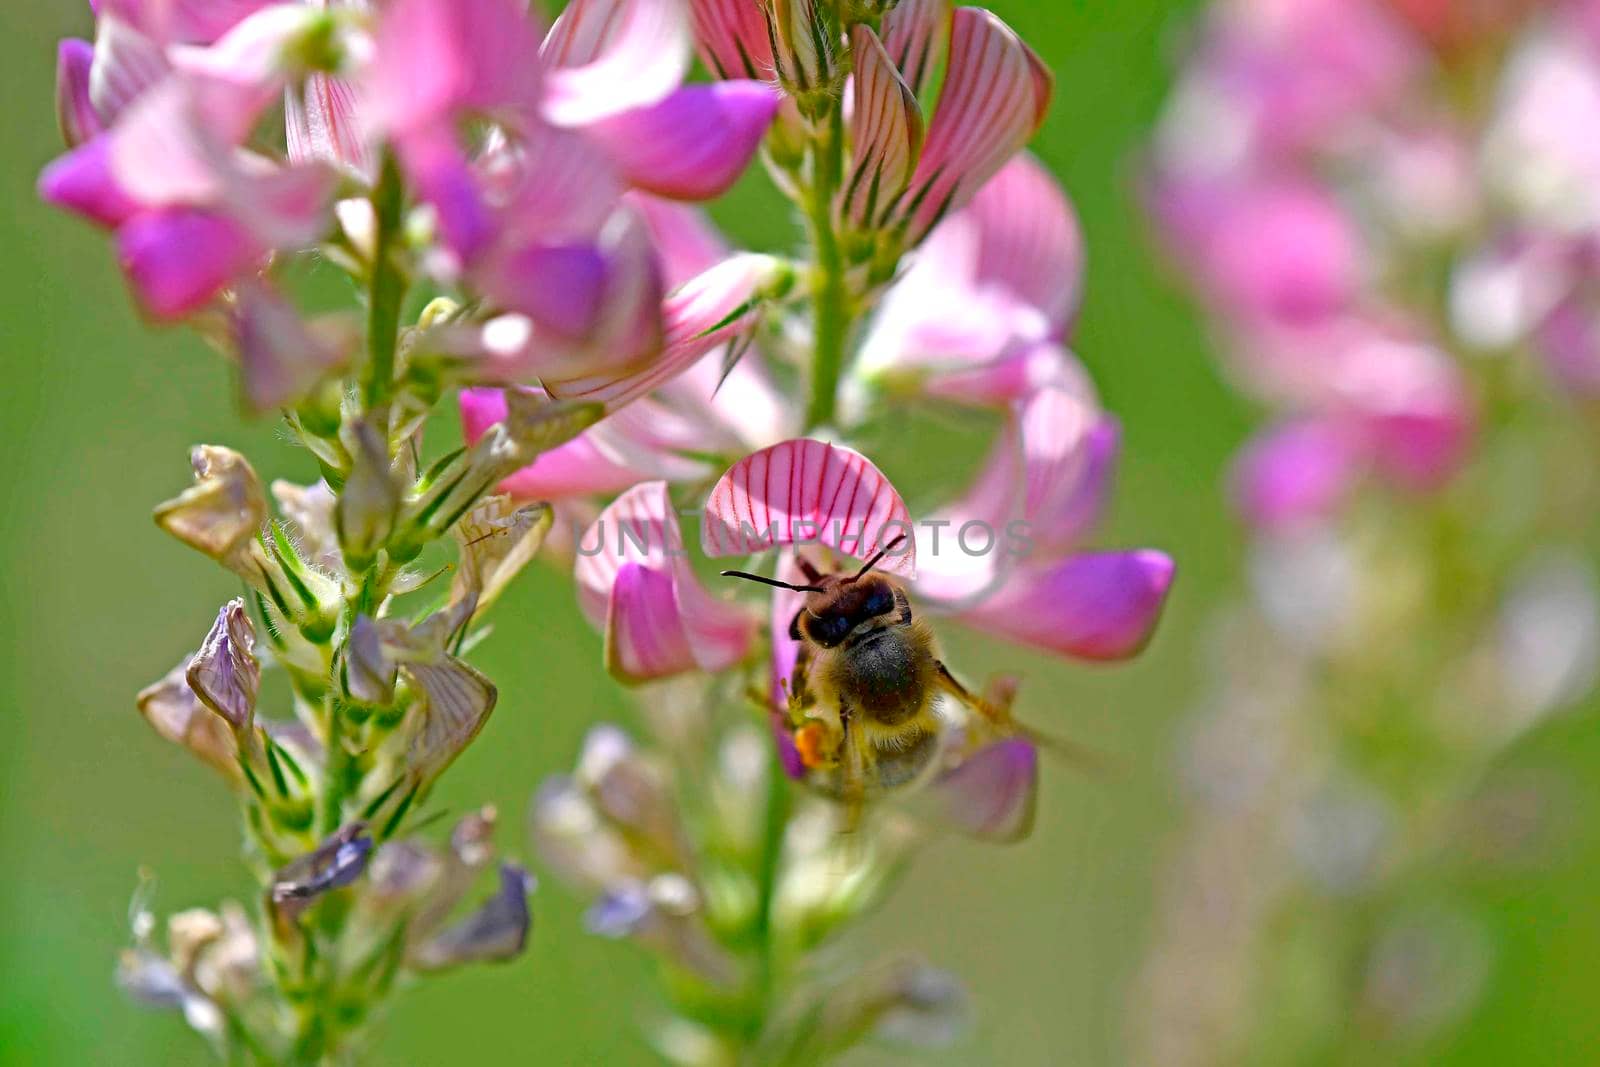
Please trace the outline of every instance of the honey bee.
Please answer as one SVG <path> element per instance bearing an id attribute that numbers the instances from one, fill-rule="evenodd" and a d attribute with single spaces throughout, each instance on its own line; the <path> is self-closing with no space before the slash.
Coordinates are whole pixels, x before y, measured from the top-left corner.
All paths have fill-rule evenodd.
<path id="1" fill-rule="evenodd" d="M 993 685 L 981 699 L 960 682 L 940 659 L 933 630 L 916 616 L 904 588 L 874 568 L 904 540 L 902 536 L 852 574 L 824 574 L 802 556 L 796 558 L 808 584 L 798 585 L 740 571 L 723 571 L 724 575 L 806 594 L 806 600 L 790 621 L 789 636 L 801 645 L 793 673 L 787 684 L 788 710 L 796 746 L 817 787 L 845 805 L 853 826 L 865 801 L 911 786 L 930 772 L 942 750 L 949 724 L 938 715 L 941 694 L 976 713 L 981 731 L 992 734 L 1016 732 L 1009 713 L 1012 684 Z"/>

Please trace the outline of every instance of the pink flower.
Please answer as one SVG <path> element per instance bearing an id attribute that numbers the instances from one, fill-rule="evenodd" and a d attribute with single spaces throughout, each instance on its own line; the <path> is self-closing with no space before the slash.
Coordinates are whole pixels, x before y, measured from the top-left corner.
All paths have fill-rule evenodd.
<path id="1" fill-rule="evenodd" d="M 1081 298 L 1084 261 L 1081 233 L 1071 205 L 1047 171 L 1028 155 L 1015 158 L 981 189 L 970 204 L 938 226 L 912 258 L 910 267 L 887 295 L 861 353 L 857 374 L 869 381 L 910 378 L 926 391 L 949 398 L 1002 406 L 1050 380 L 1065 381 L 1077 374 L 1070 359 L 1053 347 L 1070 333 Z"/>
<path id="2" fill-rule="evenodd" d="M 1362 467 L 1362 450 L 1358 438 L 1345 427 L 1335 422 L 1302 421 L 1270 429 L 1250 443 L 1237 459 L 1232 473 L 1235 505 L 1246 520 L 1259 529 L 1276 529 L 1321 521 L 1336 513 L 1353 487 Z"/>
<path id="3" fill-rule="evenodd" d="M 541 42 L 533 24 L 514 0 L 403 0 L 385 11 L 367 89 L 376 128 L 392 137 L 409 179 L 433 209 L 450 259 L 443 272 L 489 300 L 493 309 L 525 316 L 533 328 L 521 353 L 522 375 L 552 379 L 594 380 L 652 368 L 673 324 L 663 318 L 661 271 L 636 211 L 619 199 L 630 186 L 677 198 L 710 198 L 726 190 L 749 163 L 776 109 L 778 99 L 766 86 L 747 82 L 680 87 L 690 56 L 686 13 L 673 0 L 587 0 L 569 5 Z M 459 130 L 466 121 L 482 116 L 497 124 L 481 151 L 470 151 Z"/>
<path id="4" fill-rule="evenodd" d="M 311 28 L 312 8 L 272 7 L 238 19 L 182 19 L 179 11 L 157 20 L 153 9 L 125 3 L 106 16 L 89 74 L 87 100 L 80 84 L 82 52 L 63 60 L 68 136 L 88 138 L 48 167 L 39 180 L 42 197 L 116 231 L 120 261 L 144 308 L 159 319 L 179 319 L 202 307 L 274 249 L 298 249 L 314 243 L 326 225 L 333 177 L 319 166 L 286 166 L 256 154 L 246 146 L 255 124 L 295 73 L 286 63 L 300 35 Z M 204 36 L 216 27 L 228 31 L 207 46 L 162 46 L 135 26 L 153 24 L 183 39 Z"/>
<path id="5" fill-rule="evenodd" d="M 539 457 L 535 464 L 512 476 L 501 488 L 519 499 L 540 500 L 613 492 L 651 478 L 685 482 L 713 474 L 697 456 L 719 451 L 734 453 L 752 443 L 748 435 L 769 435 L 784 424 L 778 395 L 755 364 L 742 364 L 723 377 L 721 364 L 729 344 L 738 344 L 756 315 L 763 289 L 771 285 L 780 266 L 767 257 L 746 254 L 728 257 L 691 278 L 665 299 L 660 314 L 666 330 L 661 351 L 637 368 L 573 379 L 544 378 L 544 387 L 555 397 L 604 403 L 609 417 L 574 440 Z M 498 389 L 466 390 L 461 399 L 468 441 L 474 441 L 505 416 L 505 401 Z M 702 253 L 719 254 L 713 235 L 677 215 L 681 208 L 671 209 L 679 233 L 674 267 L 698 266 Z M 514 360 L 496 376 L 515 378 L 524 373 Z M 692 251 L 682 248 L 683 241 L 695 242 Z"/>
<path id="6" fill-rule="evenodd" d="M 676 512 L 664 482 L 650 482 L 627 491 L 606 509 L 579 541 L 576 569 L 580 606 L 589 620 L 606 635 L 606 664 L 615 676 L 630 683 L 654 680 L 694 670 L 723 671 L 746 658 L 756 632 L 756 619 L 740 606 L 712 597 L 699 583 L 688 560 Z"/>
<path id="7" fill-rule="evenodd" d="M 915 577 L 910 589 L 924 606 L 953 613 L 964 622 L 1067 655 L 1096 660 L 1126 658 L 1143 648 L 1158 621 L 1173 574 L 1172 560 L 1157 551 L 1083 552 L 1077 547 L 1102 510 L 1115 447 L 1115 430 L 1096 423 L 1098 416 L 1076 397 L 1048 390 L 1022 408 L 969 497 L 940 517 L 914 525 L 902 499 L 879 470 L 859 454 L 815 440 L 791 440 L 745 458 L 721 478 L 707 499 L 702 545 L 711 557 L 754 552 L 778 545 L 822 544 L 864 561 L 909 531 L 915 538 L 880 564 L 885 571 Z"/>
<path id="8" fill-rule="evenodd" d="M 917 529 L 923 570 L 915 589 L 928 602 L 979 628 L 1078 659 L 1105 660 L 1128 658 L 1143 649 L 1160 618 L 1175 569 L 1170 557 L 1154 550 L 1088 551 L 1081 546 L 1101 520 L 1115 466 L 1118 432 L 1087 397 L 1062 388 L 1045 388 L 1015 405 L 1007 427 L 969 493 Z"/>

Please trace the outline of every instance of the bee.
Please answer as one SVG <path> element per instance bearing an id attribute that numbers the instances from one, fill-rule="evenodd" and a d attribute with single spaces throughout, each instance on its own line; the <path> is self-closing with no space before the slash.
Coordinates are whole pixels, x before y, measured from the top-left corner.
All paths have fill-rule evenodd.
<path id="1" fill-rule="evenodd" d="M 940 659 L 933 630 L 916 615 L 904 588 L 874 568 L 904 540 L 901 536 L 854 573 L 825 574 L 803 557 L 796 558 L 808 584 L 794 584 L 740 571 L 723 571 L 723 575 L 805 594 L 807 599 L 790 621 L 789 636 L 801 646 L 787 687 L 789 718 L 797 749 L 820 790 L 846 805 L 852 825 L 864 803 L 920 782 L 938 762 L 949 726 L 938 714 L 941 695 L 975 712 L 988 733 L 1013 732 L 1009 712 L 1011 685 L 1002 682 L 980 698 L 964 686 Z"/>

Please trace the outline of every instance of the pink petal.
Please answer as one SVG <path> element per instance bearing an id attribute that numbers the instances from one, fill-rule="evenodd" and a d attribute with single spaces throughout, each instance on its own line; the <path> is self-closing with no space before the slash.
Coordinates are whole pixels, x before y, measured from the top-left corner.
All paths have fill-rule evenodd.
<path id="1" fill-rule="evenodd" d="M 123 18 L 108 13 L 99 19 L 90 74 L 89 91 L 92 105 L 104 126 L 110 127 L 133 102 L 164 79 L 170 71 L 170 64 L 161 45 Z"/>
<path id="2" fill-rule="evenodd" d="M 365 87 L 376 128 L 401 136 L 471 112 L 491 114 L 503 120 L 518 122 L 531 118 L 539 100 L 542 82 L 538 35 L 524 5 L 515 0 L 398 0 L 383 7 L 375 48 L 375 60 Z"/>
<path id="3" fill-rule="evenodd" d="M 797 414 L 771 378 L 758 351 L 747 350 L 730 370 L 726 365 L 728 351 L 725 346 L 707 354 L 678 377 L 662 386 L 659 394 L 699 423 L 702 440 L 712 434 L 729 445 L 729 452 L 761 448 L 779 442 L 798 430 Z"/>
<path id="4" fill-rule="evenodd" d="M 921 383 L 922 391 L 928 396 L 961 404 L 983 407 L 1007 407 L 1045 389 L 1062 389 L 1092 398 L 1094 390 L 1086 371 L 1073 355 L 1053 342 L 1014 344 L 996 359 L 966 364 L 959 362 L 929 367 Z"/>
<path id="5" fill-rule="evenodd" d="M 246 399 L 253 411 L 261 412 L 297 401 L 347 358 L 350 348 L 339 344 L 334 337 L 320 334 L 301 318 L 296 308 L 278 293 L 260 284 L 241 287 L 232 315 L 235 344 L 241 364 Z"/>
<path id="6" fill-rule="evenodd" d="M 917 101 L 872 29 L 863 24 L 852 30 L 852 47 L 855 65 L 850 130 L 853 166 L 842 194 L 845 214 L 860 228 L 874 228 L 893 207 L 907 187 L 921 149 L 923 134 L 922 116 Z"/>
<path id="7" fill-rule="evenodd" d="M 114 15 L 140 27 L 142 31 L 164 42 L 177 43 L 208 44 L 218 39 L 257 11 L 281 2 L 281 0 L 103 0 L 99 5 L 107 15 Z"/>
<path id="8" fill-rule="evenodd" d="M 639 212 L 648 227 L 662 265 L 666 284 L 673 290 L 727 258 L 731 249 L 702 209 L 638 192 L 627 193 L 626 201 Z"/>
<path id="9" fill-rule="evenodd" d="M 216 202 L 228 194 L 233 162 L 232 145 L 201 120 L 196 86 L 174 76 L 142 95 L 108 135 L 111 167 L 118 183 L 134 198 L 150 206 L 198 205 Z"/>
<path id="10" fill-rule="evenodd" d="M 1290 324 L 1302 324 L 1332 317 L 1349 305 L 1358 292 L 1366 256 L 1355 223 L 1325 189 L 1309 184 L 1283 182 L 1242 191 L 1231 203 L 1226 218 L 1218 220 L 1216 235 L 1206 252 L 1210 284 L 1235 314 L 1273 319 Z"/>
<path id="11" fill-rule="evenodd" d="M 605 627 L 607 667 L 615 675 L 630 682 L 640 682 L 668 677 L 694 670 L 697 665 L 683 627 L 670 574 L 634 563 L 622 564 L 614 580 L 609 596 Z"/>
<path id="12" fill-rule="evenodd" d="M 137 217 L 122 227 L 116 236 L 119 263 L 145 310 L 158 319 L 176 320 L 202 308 L 266 252 L 241 225 L 228 217 L 204 211 L 176 209 Z"/>
<path id="13" fill-rule="evenodd" d="M 759 0 L 689 0 L 695 39 L 706 67 L 720 79 L 772 80 L 775 67 L 766 16 Z"/>
<path id="14" fill-rule="evenodd" d="M 558 125 L 577 126 L 661 101 L 680 85 L 690 62 L 690 29 L 679 0 L 573 0 L 553 25 L 540 55 L 549 68 L 549 93 L 543 109 L 547 118 Z"/>
<path id="15" fill-rule="evenodd" d="M 678 200 L 706 200 L 722 195 L 734 184 L 753 158 L 777 110 L 780 98 L 776 91 L 762 82 L 727 81 L 681 88 L 655 104 L 614 114 L 590 124 L 586 132 L 607 150 L 631 186 Z"/>
<path id="16" fill-rule="evenodd" d="M 998 741 L 975 752 L 930 784 L 925 801 L 934 820 L 977 838 L 1011 843 L 1025 838 L 1033 828 L 1038 786 L 1038 751 L 1033 743 L 1021 737 Z"/>
<path id="17" fill-rule="evenodd" d="M 557 128 L 541 122 L 524 129 L 514 147 L 503 141 L 486 153 L 480 165 L 497 202 L 503 204 L 498 222 L 506 244 L 573 237 L 592 238 L 617 212 L 617 201 L 625 189 L 621 177 L 607 153 L 584 133 Z"/>
<path id="18" fill-rule="evenodd" d="M 1600 325 L 1594 309 L 1581 299 L 1570 299 L 1562 302 L 1552 310 L 1536 333 L 1537 350 L 1557 383 L 1581 397 L 1591 397 L 1600 392 Z"/>
<path id="19" fill-rule="evenodd" d="M 663 286 L 659 266 L 642 219 L 624 215 L 603 230 L 598 241 L 561 245 L 536 244 L 506 251 L 473 275 L 480 290 L 502 307 L 527 314 L 537 326 L 525 358 L 529 371 L 543 378 L 569 379 L 578 376 L 635 372 L 662 349 Z"/>
<path id="20" fill-rule="evenodd" d="M 914 94 L 920 95 L 940 66 L 948 39 L 947 22 L 950 12 L 950 0 L 901 0 L 883 19 L 882 38 L 886 50 Z"/>
<path id="21" fill-rule="evenodd" d="M 853 450 L 809 438 L 787 441 L 748 456 L 724 474 L 708 496 L 701 544 L 706 554 L 713 557 L 760 552 L 780 544 L 821 543 L 865 561 L 904 535 L 909 540 L 881 563 L 882 569 L 909 576 L 915 573 L 916 554 L 908 508 L 886 477 L 866 458 Z"/>
<path id="22" fill-rule="evenodd" d="M 591 430 L 564 444 L 541 454 L 534 462 L 500 483 L 499 489 L 522 501 L 550 501 L 568 497 L 615 493 L 646 480 L 650 475 L 627 466 L 606 455 L 596 443 Z M 506 402 L 500 389 L 468 389 L 461 392 L 461 404 L 466 438 L 469 444 L 477 441 L 490 426 L 506 418 Z"/>
<path id="23" fill-rule="evenodd" d="M 1011 161 L 980 190 L 967 210 L 978 232 L 976 278 L 979 287 L 997 287 L 1044 315 L 1051 339 L 1060 339 L 1069 331 L 1081 301 L 1084 270 L 1084 244 L 1076 213 L 1053 176 L 1026 152 Z"/>
<path id="24" fill-rule="evenodd" d="M 1125 552 L 1083 553 L 1058 562 L 1015 571 L 1001 589 L 961 615 L 963 620 L 979 628 L 1050 651 L 1089 660 L 1118 660 L 1137 654 L 1148 643 L 1161 614 L 1174 573 L 1174 565 L 1169 556 L 1149 549 Z"/>
<path id="25" fill-rule="evenodd" d="M 1390 477 L 1411 488 L 1425 490 L 1438 487 L 1451 478 L 1467 458 L 1477 427 L 1477 412 L 1460 365 L 1435 346 L 1400 336 L 1378 336 L 1339 352 L 1339 362 L 1330 369 L 1336 405 L 1357 418 L 1372 445 L 1375 463 Z"/>
<path id="26" fill-rule="evenodd" d="M 287 93 L 285 118 L 288 156 L 291 163 L 322 162 L 342 167 L 370 184 L 376 174 L 376 162 L 369 132 L 360 117 L 356 90 L 348 81 L 317 72 L 307 77 L 303 86 L 291 88 Z"/>
<path id="27" fill-rule="evenodd" d="M 76 213 L 91 221 L 107 227 L 117 227 L 141 211 L 141 206 L 117 181 L 111 166 L 110 137 L 103 134 L 50 163 L 41 174 L 38 186 L 39 196 L 47 202 Z"/>
<path id="28" fill-rule="evenodd" d="M 501 482 L 499 489 L 522 501 L 549 501 L 581 496 L 614 493 L 656 478 L 672 482 L 701 480 L 713 473 L 702 463 L 678 455 L 688 441 L 688 427 L 678 428 L 675 414 L 646 399 L 619 411 L 571 441 L 541 454 L 533 463 Z M 468 389 L 460 395 L 466 441 L 474 444 L 491 425 L 507 417 L 503 391 L 496 389 Z"/>
<path id="29" fill-rule="evenodd" d="M 982 604 L 1030 556 L 1056 557 L 1072 549 L 1089 521 L 1095 520 L 1109 474 L 1108 445 L 1114 445 L 1115 435 L 1097 432 L 1103 420 L 1096 407 L 1079 394 L 1061 389 L 1044 389 L 1017 406 L 980 473 L 964 497 L 917 530 L 922 567 L 917 586 L 919 594 L 955 611 Z"/>
<path id="30" fill-rule="evenodd" d="M 397 142 L 399 159 L 420 197 L 434 208 L 443 242 L 460 263 L 472 263 L 491 245 L 498 231 L 488 205 L 467 159 L 455 139 L 454 132 L 445 123 L 417 131 Z"/>
<path id="31" fill-rule="evenodd" d="M 224 141 L 234 144 L 244 142 L 262 114 L 279 98 L 294 71 L 294 56 L 320 17 L 307 5 L 274 4 L 263 8 L 232 27 L 223 37 L 206 47 L 182 47 L 167 50 L 175 70 L 195 87 L 195 112 Z"/>
<path id="32" fill-rule="evenodd" d="M 971 205 L 939 224 L 911 261 L 910 269 L 890 292 L 864 348 L 860 365 L 869 376 L 902 370 L 960 375 L 970 369 L 972 387 L 990 395 L 1049 368 L 1049 353 L 1028 353 L 1028 361 L 1009 359 L 1022 346 L 1062 340 L 1071 327 L 1080 303 L 1083 272 L 1083 242 L 1075 213 L 1051 176 L 1030 157 L 1020 156 L 980 189 Z"/>
<path id="33" fill-rule="evenodd" d="M 76 39 L 65 39 L 59 43 L 56 83 L 56 102 L 58 125 L 64 142 L 69 148 L 78 146 L 101 133 L 104 127 L 90 99 L 90 74 L 94 57 L 93 47 L 89 42 Z"/>
<path id="34" fill-rule="evenodd" d="M 755 635 L 755 620 L 736 604 L 716 599 L 699 585 L 687 557 L 677 516 L 664 481 L 638 485 L 618 498 L 580 539 L 575 567 L 580 606 L 592 623 L 606 626 L 608 664 L 624 680 L 644 681 L 696 669 L 714 671 L 726 669 L 744 658 Z"/>
<path id="35" fill-rule="evenodd" d="M 1050 98 L 1050 74 L 1039 59 L 996 15 L 979 8 L 957 8 L 952 20 L 949 68 L 902 214 L 909 224 L 908 241 L 916 244 L 938 222 L 961 207 L 1024 146 L 1040 126 Z"/>
<path id="36" fill-rule="evenodd" d="M 1362 467 L 1363 449 L 1357 436 L 1330 422 L 1301 422 L 1274 428 L 1250 443 L 1234 463 L 1233 492 L 1236 505 L 1247 521 L 1260 528 L 1277 528 L 1326 518 L 1344 501 Z"/>
<path id="37" fill-rule="evenodd" d="M 545 388 L 557 398 L 600 402 L 614 410 L 664 385 L 694 365 L 705 354 L 744 333 L 753 319 L 757 299 L 781 266 L 770 257 L 744 253 L 724 261 L 675 291 L 663 302 L 664 345 L 659 356 L 640 369 L 619 374 L 609 373 L 556 381 L 544 380 Z"/>

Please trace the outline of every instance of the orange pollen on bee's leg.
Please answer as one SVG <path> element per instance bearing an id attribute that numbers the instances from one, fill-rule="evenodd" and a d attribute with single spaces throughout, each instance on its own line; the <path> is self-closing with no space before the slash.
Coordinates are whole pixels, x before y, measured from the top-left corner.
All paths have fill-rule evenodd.
<path id="1" fill-rule="evenodd" d="M 794 741 L 802 762 L 807 769 L 816 769 L 826 767 L 832 762 L 827 753 L 827 732 L 823 724 L 814 722 L 804 725 L 794 732 Z"/>

